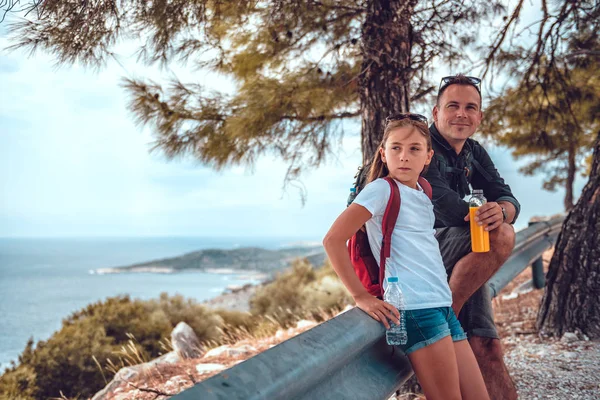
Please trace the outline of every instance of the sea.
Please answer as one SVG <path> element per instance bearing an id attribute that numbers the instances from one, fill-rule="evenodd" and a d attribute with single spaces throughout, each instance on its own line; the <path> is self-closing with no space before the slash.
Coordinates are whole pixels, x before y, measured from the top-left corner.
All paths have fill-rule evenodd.
<path id="1" fill-rule="evenodd" d="M 245 247 L 279 248 L 300 242 L 299 238 L 260 238 L 253 237 L 237 238 L 178 237 L 160 238 L 0 238 L 0 375 L 23 350 L 29 338 L 33 338 L 35 342 L 48 339 L 54 332 L 60 329 L 63 318 L 91 303 L 118 295 L 129 295 L 133 298 L 146 299 L 157 298 L 163 291 L 171 295 L 179 294 L 200 302 L 221 294 L 228 286 L 249 283 L 259 283 L 246 274 L 220 274 L 197 272 L 185 272 L 169 274 L 148 273 L 94 274 L 94 269 L 123 266 L 168 257 L 178 256 L 189 252 L 211 248 L 230 249 Z"/>

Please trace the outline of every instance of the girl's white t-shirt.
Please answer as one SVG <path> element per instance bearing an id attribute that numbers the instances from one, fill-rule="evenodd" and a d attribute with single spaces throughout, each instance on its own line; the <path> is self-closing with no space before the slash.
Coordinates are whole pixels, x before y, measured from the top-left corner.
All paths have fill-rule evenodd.
<path id="1" fill-rule="evenodd" d="M 432 203 L 420 186 L 416 190 L 394 180 L 400 189 L 401 207 L 392 236 L 390 257 L 386 262 L 384 290 L 387 286 L 387 277 L 398 276 L 400 287 L 404 295 L 406 310 L 452 306 L 452 296 L 447 281 L 447 274 L 444 266 L 433 226 L 435 220 Z M 373 215 L 366 223 L 367 233 L 371 250 L 379 266 L 382 240 L 382 220 L 390 195 L 390 187 L 387 181 L 381 178 L 365 185 L 353 202 L 364 207 Z"/>

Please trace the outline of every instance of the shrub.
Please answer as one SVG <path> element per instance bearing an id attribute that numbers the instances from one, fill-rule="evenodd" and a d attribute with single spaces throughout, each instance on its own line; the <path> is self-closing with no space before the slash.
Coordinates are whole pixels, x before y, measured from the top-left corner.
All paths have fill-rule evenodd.
<path id="1" fill-rule="evenodd" d="M 214 340 L 220 338 L 224 318 L 194 301 L 178 296 L 170 297 L 163 293 L 159 300 L 132 300 L 127 296 L 114 297 L 89 305 L 66 318 L 61 329 L 46 341 L 40 341 L 34 349 L 31 340 L 19 358 L 19 362 L 0 377 L 0 398 L 41 398 L 60 397 L 62 392 L 68 398 L 84 398 L 91 397 L 111 380 L 115 372 L 111 365 L 129 365 L 152 359 L 163 351 L 162 339 L 169 337 L 174 326 L 181 321 L 188 323 L 196 332 L 201 341 Z"/>
<path id="2" fill-rule="evenodd" d="M 316 279 L 316 273 L 312 266 L 305 260 L 298 260 L 293 263 L 291 269 L 277 275 L 274 281 L 259 289 L 250 300 L 251 311 L 253 315 L 268 315 L 280 322 L 282 326 L 288 325 L 304 313 L 303 307 L 302 288 Z"/>
<path id="3" fill-rule="evenodd" d="M 251 299 L 251 311 L 254 316 L 270 316 L 282 325 L 287 326 L 299 319 L 309 317 L 320 319 L 323 312 L 327 313 L 333 310 L 342 308 L 346 305 L 352 303 L 352 299 L 328 261 L 321 268 L 315 269 L 305 260 L 298 260 L 293 264 L 292 268 L 278 275 L 274 281 L 259 289 Z"/>

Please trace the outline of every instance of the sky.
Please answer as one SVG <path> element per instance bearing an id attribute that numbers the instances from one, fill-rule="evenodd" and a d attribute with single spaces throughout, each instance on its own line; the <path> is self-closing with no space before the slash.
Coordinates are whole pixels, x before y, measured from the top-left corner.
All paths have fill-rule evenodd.
<path id="1" fill-rule="evenodd" d="M 132 48 L 120 47 L 121 65 L 112 62 L 98 73 L 75 65 L 56 68 L 53 58 L 41 52 L 31 56 L 22 51 L 7 51 L 6 21 L 0 27 L 0 237 L 133 237 L 144 236 L 293 237 L 320 241 L 338 214 L 344 210 L 355 172 L 361 161 L 359 120 L 348 121 L 344 126 L 345 135 L 342 145 L 322 167 L 303 174 L 301 179 L 307 191 L 306 204 L 302 205 L 299 193 L 295 188 L 282 189 L 286 164 L 275 157 L 262 157 L 252 171 L 237 165 L 219 172 L 189 160 L 168 161 L 158 153 L 150 153 L 151 129 L 136 127 L 132 114 L 126 109 L 127 95 L 120 83 L 123 76 L 160 78 L 165 72 L 136 63 Z M 550 215 L 561 212 L 564 190 L 551 193 L 542 190 L 542 176 L 526 177 L 516 171 L 526 160 L 514 160 L 509 149 L 490 146 L 488 150 L 497 167 L 522 205 L 522 215 L 515 227 L 523 228 L 531 216 Z M 182 81 L 199 83 L 223 90 L 233 90 L 233 84 L 222 77 L 172 64 L 171 69 Z M 579 177 L 574 194 L 579 195 L 585 182 Z M 457 71 L 437 70 L 440 77 Z"/>

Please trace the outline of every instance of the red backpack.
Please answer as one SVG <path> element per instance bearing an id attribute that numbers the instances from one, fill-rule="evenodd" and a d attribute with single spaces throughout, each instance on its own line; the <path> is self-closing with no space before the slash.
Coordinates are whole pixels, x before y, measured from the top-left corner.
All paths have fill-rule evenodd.
<path id="1" fill-rule="evenodd" d="M 357 275 L 361 282 L 368 292 L 374 296 L 381 298 L 383 297 L 382 283 L 385 277 L 385 265 L 386 259 L 390 257 L 391 249 L 391 241 L 392 235 L 400 209 L 401 200 L 398 186 L 392 178 L 386 177 L 385 179 L 391 187 L 391 194 L 384 213 L 382 223 L 383 240 L 382 242 L 380 262 L 381 268 L 379 267 L 370 247 L 365 225 L 352 236 L 348 243 L 348 248 L 352 264 Z M 430 184 L 424 177 L 420 176 L 418 182 L 430 199 L 432 198 L 432 189 Z M 359 188 L 360 180 L 360 176 L 355 187 L 357 192 Z M 360 170 L 357 176 L 361 174 Z"/>

